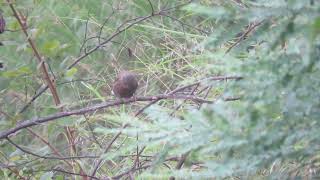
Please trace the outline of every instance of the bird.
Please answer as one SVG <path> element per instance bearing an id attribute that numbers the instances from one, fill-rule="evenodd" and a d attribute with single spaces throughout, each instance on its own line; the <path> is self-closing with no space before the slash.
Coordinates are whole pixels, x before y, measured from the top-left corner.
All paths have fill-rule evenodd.
<path id="1" fill-rule="evenodd" d="M 112 90 L 115 96 L 119 98 L 128 98 L 132 97 L 136 90 L 138 86 L 138 82 L 136 78 L 136 74 L 132 72 L 128 71 L 122 71 L 118 74 L 117 78 L 113 84 Z"/>

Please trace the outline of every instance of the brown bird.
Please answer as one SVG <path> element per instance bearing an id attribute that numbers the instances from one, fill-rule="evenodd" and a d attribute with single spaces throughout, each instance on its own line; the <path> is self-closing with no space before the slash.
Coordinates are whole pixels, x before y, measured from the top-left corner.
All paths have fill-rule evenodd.
<path id="1" fill-rule="evenodd" d="M 121 71 L 118 75 L 117 79 L 116 80 L 113 85 L 113 87 L 112 89 L 115 95 L 116 96 L 120 98 L 128 98 L 132 97 L 136 90 L 138 86 L 138 83 L 136 78 L 136 74 L 133 73 L 129 71 Z"/>

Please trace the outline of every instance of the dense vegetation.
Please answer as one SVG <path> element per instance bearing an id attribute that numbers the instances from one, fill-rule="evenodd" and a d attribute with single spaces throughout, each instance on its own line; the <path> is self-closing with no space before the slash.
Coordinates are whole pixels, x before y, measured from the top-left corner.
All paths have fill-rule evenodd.
<path id="1" fill-rule="evenodd" d="M 316 0 L 205 0 L 199 1 L 175 0 L 135 0 L 131 1 L 119 0 L 100 1 L 96 0 L 65 0 L 61 1 L 41 0 L 4 0 L 0 5 L 0 65 L 0 179 L 200 179 L 226 178 L 231 179 L 283 179 L 294 178 L 319 179 L 320 160 L 320 2 Z M 119 99 L 112 94 L 112 84 L 121 70 L 128 70 L 138 75 L 139 87 L 134 97 Z"/>

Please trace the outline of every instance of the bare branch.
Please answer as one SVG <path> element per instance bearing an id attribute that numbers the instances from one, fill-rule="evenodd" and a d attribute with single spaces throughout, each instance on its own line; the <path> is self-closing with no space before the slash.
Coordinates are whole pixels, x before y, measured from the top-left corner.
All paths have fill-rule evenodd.
<path id="1" fill-rule="evenodd" d="M 138 101 L 149 101 L 165 99 L 186 99 L 198 102 L 199 103 L 213 103 L 213 101 L 211 101 L 197 97 L 198 96 L 184 95 L 173 95 L 167 94 L 169 95 L 161 95 L 145 97 L 134 97 L 127 99 L 120 99 L 113 101 L 109 102 L 105 102 L 94 106 L 89 107 L 71 111 L 67 111 L 54 114 L 46 117 L 34 119 L 32 120 L 24 120 L 15 127 L 0 133 L 0 139 L 3 139 L 16 132 L 22 129 L 33 126 L 37 125 L 57 119 L 74 115 L 80 115 L 84 114 L 98 110 L 109 107 L 116 106 L 122 104 L 127 104 Z"/>
<path id="2" fill-rule="evenodd" d="M 202 81 L 207 80 L 238 80 L 242 79 L 244 77 L 238 76 L 212 76 L 214 77 L 205 78 L 199 81 L 185 86 L 179 87 L 172 91 L 167 94 L 174 94 L 185 89 L 195 86 L 199 85 Z M 152 101 L 135 113 L 135 116 L 137 116 L 143 112 L 146 109 L 152 105 L 158 102 L 160 100 L 154 100 Z"/>
<path id="3" fill-rule="evenodd" d="M 256 27 L 260 26 L 264 21 L 265 20 L 262 20 L 258 22 L 253 24 L 252 26 L 248 26 L 250 27 L 240 36 L 238 40 L 234 43 L 226 50 L 225 54 L 229 53 L 233 47 L 234 48 L 237 45 L 248 36 L 249 33 L 253 31 Z"/>

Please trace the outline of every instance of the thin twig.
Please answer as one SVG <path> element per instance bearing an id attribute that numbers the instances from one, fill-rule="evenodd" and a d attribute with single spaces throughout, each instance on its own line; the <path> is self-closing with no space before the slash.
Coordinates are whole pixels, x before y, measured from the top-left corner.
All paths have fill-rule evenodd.
<path id="1" fill-rule="evenodd" d="M 122 133 L 120 130 L 116 135 L 112 138 L 104 151 L 103 155 L 104 154 L 107 153 L 113 144 L 116 140 Z M 91 172 L 91 176 L 95 176 L 96 173 L 99 168 L 101 163 L 102 163 L 103 159 L 104 158 L 100 158 L 96 164 L 94 168 L 92 174 Z M 125 124 L 122 128 L 123 129 L 127 127 L 128 125 L 129 124 Z"/>
<path id="2" fill-rule="evenodd" d="M 62 169 L 55 168 L 47 170 L 48 172 L 53 171 L 59 172 L 75 176 L 80 176 L 84 178 L 89 178 L 87 177 L 94 179 L 99 180 L 99 178 L 93 176 L 80 174 L 79 173 L 69 172 Z"/>
<path id="3" fill-rule="evenodd" d="M 28 131 L 29 132 L 34 136 L 41 140 L 44 143 L 52 150 L 54 154 L 61 158 L 63 157 L 56 148 L 52 146 L 49 142 L 36 133 L 30 128 L 26 128 Z M 63 161 L 71 167 L 71 168 L 73 167 L 71 163 L 66 160 Z"/>
<path id="4" fill-rule="evenodd" d="M 180 87 L 177 88 L 173 90 L 166 94 L 174 94 L 188 88 L 198 85 L 202 82 L 206 80 L 208 81 L 217 80 L 239 80 L 244 78 L 240 76 L 212 76 L 214 77 L 205 78 L 197 82 Z M 154 100 L 150 102 L 134 114 L 137 116 L 143 112 L 146 109 L 152 105 L 158 102 L 160 100 Z"/>
<path id="5" fill-rule="evenodd" d="M 152 166 L 150 165 L 147 165 L 143 166 L 138 167 L 140 168 L 131 169 L 125 172 L 118 175 L 112 177 L 112 179 L 116 179 L 115 180 L 119 179 L 124 176 L 127 175 L 128 175 L 128 174 L 141 169 L 146 169 Z"/>
<path id="6" fill-rule="evenodd" d="M 34 156 L 38 158 L 45 159 L 57 160 L 61 160 L 65 161 L 63 160 L 74 159 L 89 159 L 96 158 L 99 156 L 88 156 L 90 155 L 84 156 L 80 156 L 64 157 L 59 157 L 61 156 L 57 157 L 41 155 L 35 153 L 28 150 L 27 150 L 14 142 L 9 138 L 6 138 L 10 144 L 11 144 L 17 148 L 18 149 L 27 154 Z"/>
<path id="7" fill-rule="evenodd" d="M 152 3 L 151 4 L 150 0 L 148 0 L 148 2 L 150 6 L 151 10 L 151 14 L 153 15 L 155 11 L 154 10 Z"/>
<path id="8" fill-rule="evenodd" d="M 244 39 L 246 38 L 244 37 L 247 37 L 249 33 L 253 31 L 256 27 L 260 26 L 264 21 L 265 20 L 262 20 L 258 22 L 249 27 L 238 39 L 235 43 L 234 43 L 226 50 L 225 54 L 229 53 L 233 47 L 234 48 L 237 45 Z"/>

